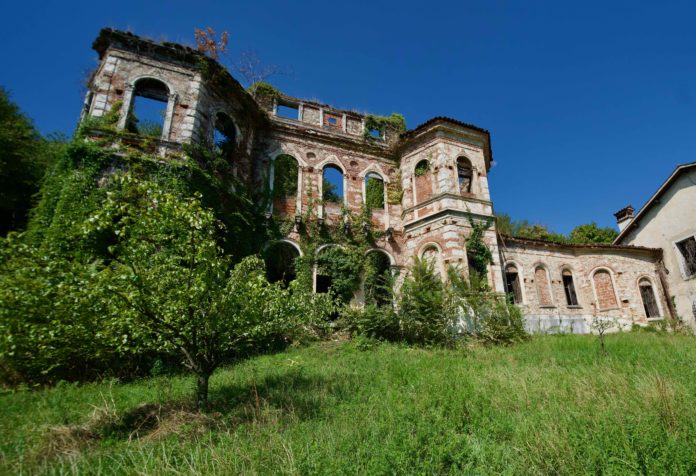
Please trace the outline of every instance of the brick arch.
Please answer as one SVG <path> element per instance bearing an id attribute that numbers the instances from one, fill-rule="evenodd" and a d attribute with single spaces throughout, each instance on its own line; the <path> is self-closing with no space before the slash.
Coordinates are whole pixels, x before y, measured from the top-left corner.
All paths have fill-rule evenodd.
<path id="1" fill-rule="evenodd" d="M 554 299 L 551 284 L 550 274 L 547 266 L 542 263 L 537 263 L 534 267 L 534 282 L 537 293 L 538 302 L 540 306 L 554 306 Z"/>
<path id="2" fill-rule="evenodd" d="M 619 308 L 619 301 L 616 289 L 613 271 L 607 267 L 603 266 L 594 269 L 590 276 L 596 304 L 598 311 L 615 309 Z"/>
<path id="3" fill-rule="evenodd" d="M 434 184 L 433 177 L 432 162 L 426 158 L 421 160 L 417 161 L 413 168 L 412 173 L 414 206 L 426 201 L 434 195 L 433 189 Z M 424 174 L 420 176 L 416 175 L 416 168 L 423 163 L 426 163 L 428 167 L 428 171 Z"/>

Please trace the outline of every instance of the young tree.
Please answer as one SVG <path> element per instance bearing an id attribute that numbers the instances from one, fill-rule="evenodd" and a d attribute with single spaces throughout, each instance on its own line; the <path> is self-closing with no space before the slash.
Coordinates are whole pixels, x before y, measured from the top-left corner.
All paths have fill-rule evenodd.
<path id="1" fill-rule="evenodd" d="M 111 230 L 116 240 L 111 250 L 115 258 L 102 274 L 105 295 L 113 305 L 121 325 L 128 319 L 136 332 L 149 336 L 149 342 L 159 350 L 176 350 L 183 358 L 183 365 L 196 375 L 196 402 L 199 409 L 207 408 L 209 377 L 222 362 L 247 356 L 272 335 L 281 334 L 321 314 L 328 298 L 319 296 L 307 298 L 266 280 L 263 261 L 256 257 L 247 257 L 234 267 L 217 243 L 218 232 L 222 230 L 212 212 L 202 207 L 199 196 L 185 197 L 161 189 L 153 182 L 139 181 L 127 174 L 115 178 L 118 191 L 110 193 L 103 210 L 91 218 L 88 232 Z"/>

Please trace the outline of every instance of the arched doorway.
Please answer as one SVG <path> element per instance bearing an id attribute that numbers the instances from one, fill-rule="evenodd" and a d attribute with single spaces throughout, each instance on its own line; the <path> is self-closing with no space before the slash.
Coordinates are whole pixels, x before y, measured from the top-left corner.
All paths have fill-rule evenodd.
<path id="1" fill-rule="evenodd" d="M 391 260 L 387 253 L 378 249 L 368 251 L 366 257 L 364 283 L 364 292 L 365 302 L 375 304 L 379 306 L 391 304 L 392 300 L 392 283 Z"/>
<path id="2" fill-rule="evenodd" d="M 265 249 L 264 255 L 264 259 L 266 266 L 266 275 L 269 282 L 273 283 L 278 282 L 282 282 L 284 286 L 288 286 L 296 277 L 295 259 L 300 256 L 299 250 L 291 243 L 284 241 L 279 241 L 271 244 Z"/>

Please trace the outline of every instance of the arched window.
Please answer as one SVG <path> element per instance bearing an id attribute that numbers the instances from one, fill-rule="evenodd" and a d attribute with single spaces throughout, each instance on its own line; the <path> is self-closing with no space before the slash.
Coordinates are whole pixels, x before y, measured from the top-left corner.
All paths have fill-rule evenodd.
<path id="1" fill-rule="evenodd" d="M 618 307 L 615 291 L 611 275 L 609 271 L 605 269 L 598 269 L 593 275 L 593 281 L 599 310 L 606 310 Z"/>
<path id="2" fill-rule="evenodd" d="M 578 306 L 578 301 L 573 278 L 572 272 L 568 269 L 564 269 L 562 272 L 562 277 L 564 289 L 567 305 L 572 306 Z"/>
<path id="3" fill-rule="evenodd" d="M 144 78 L 137 81 L 134 86 L 132 96 L 125 127 L 129 132 L 146 136 L 161 138 L 164 130 L 164 124 L 169 96 L 169 89 L 163 82 L 152 78 Z"/>
<path id="4" fill-rule="evenodd" d="M 542 266 L 535 267 L 535 282 L 540 306 L 553 306 L 553 299 L 547 270 Z"/>
<path id="5" fill-rule="evenodd" d="M 368 173 L 365 178 L 365 203 L 368 209 L 384 209 L 385 200 L 384 199 L 385 192 L 384 182 L 381 176 L 375 173 Z"/>
<path id="6" fill-rule="evenodd" d="M 322 197 L 324 202 L 337 203 L 343 203 L 344 198 L 343 177 L 343 173 L 341 169 L 334 165 L 331 164 L 324 167 L 322 175 Z"/>
<path id="7" fill-rule="evenodd" d="M 290 243 L 283 241 L 279 241 L 268 246 L 264 253 L 264 258 L 266 266 L 266 275 L 270 283 L 282 281 L 285 287 L 296 278 L 295 261 L 300 254 L 297 248 Z"/>
<path id="8" fill-rule="evenodd" d="M 217 153 L 222 155 L 225 158 L 231 160 L 236 146 L 236 128 L 234 123 L 228 115 L 222 112 L 218 112 L 215 117 L 214 121 L 213 136 L 213 145 Z"/>
<path id="9" fill-rule="evenodd" d="M 382 250 L 377 249 L 369 251 L 366 257 L 366 261 L 364 281 L 364 291 L 366 303 L 373 303 L 381 306 L 392 302 L 391 292 L 391 261 L 388 255 Z"/>
<path id="10" fill-rule="evenodd" d="M 655 294 L 654 289 L 650 280 L 646 278 L 642 278 L 639 282 L 639 288 L 645 312 L 647 318 L 656 318 L 660 317 L 660 313 Z"/>
<path id="11" fill-rule="evenodd" d="M 421 203 L 431 198 L 433 193 L 432 190 L 432 177 L 430 163 L 426 160 L 421 160 L 416 166 L 414 170 L 414 178 L 415 196 L 417 201 L 416 204 Z"/>
<path id="12" fill-rule="evenodd" d="M 508 264 L 505 268 L 505 285 L 508 298 L 513 304 L 522 304 L 523 302 L 522 291 L 518 269 L 515 264 Z"/>
<path id="13" fill-rule="evenodd" d="M 432 267 L 433 272 L 437 277 L 441 276 L 440 251 L 436 246 L 431 244 L 426 247 L 422 252 L 421 259 L 425 261 Z"/>
<path id="14" fill-rule="evenodd" d="M 467 194 L 472 192 L 472 188 L 473 174 L 471 162 L 465 157 L 459 157 L 457 160 L 457 168 L 459 191 L 463 194 Z"/>

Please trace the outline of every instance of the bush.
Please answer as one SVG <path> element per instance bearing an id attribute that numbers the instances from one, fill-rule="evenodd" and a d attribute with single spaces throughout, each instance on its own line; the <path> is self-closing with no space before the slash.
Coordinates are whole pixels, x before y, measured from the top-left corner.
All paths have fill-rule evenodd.
<path id="1" fill-rule="evenodd" d="M 344 329 L 353 334 L 381 340 L 392 341 L 397 341 L 401 340 L 401 331 L 398 317 L 392 306 L 378 306 L 374 304 L 369 304 L 362 308 L 351 306 L 346 306 L 342 309 L 339 324 Z"/>

